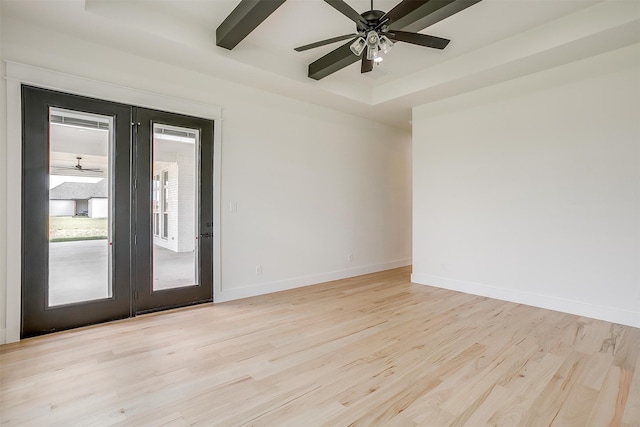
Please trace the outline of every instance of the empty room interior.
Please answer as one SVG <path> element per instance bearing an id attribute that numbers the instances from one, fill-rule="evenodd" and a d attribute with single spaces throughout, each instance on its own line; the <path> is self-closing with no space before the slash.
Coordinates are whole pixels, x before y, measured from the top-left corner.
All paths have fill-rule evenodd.
<path id="1" fill-rule="evenodd" d="M 0 0 L 0 424 L 8 426 L 594 426 L 640 426 L 640 2 L 636 0 L 157 0 Z"/>

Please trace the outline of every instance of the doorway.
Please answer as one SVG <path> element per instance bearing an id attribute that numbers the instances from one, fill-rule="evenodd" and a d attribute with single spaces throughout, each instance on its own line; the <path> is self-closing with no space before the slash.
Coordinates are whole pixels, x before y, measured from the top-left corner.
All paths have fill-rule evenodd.
<path id="1" fill-rule="evenodd" d="M 212 301 L 213 217 L 213 121 L 31 87 L 23 85 L 22 206 L 22 311 L 21 336 L 25 337 L 132 316 L 140 313 Z"/>

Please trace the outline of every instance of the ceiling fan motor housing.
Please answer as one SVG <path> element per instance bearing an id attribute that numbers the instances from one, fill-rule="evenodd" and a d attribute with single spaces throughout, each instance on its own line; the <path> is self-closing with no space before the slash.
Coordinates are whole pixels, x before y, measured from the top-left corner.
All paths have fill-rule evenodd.
<path id="1" fill-rule="evenodd" d="M 379 10 L 370 10 L 365 12 L 360 15 L 367 21 L 368 25 L 365 26 L 364 23 L 358 22 L 357 25 L 357 29 L 359 33 L 363 32 L 367 32 L 367 31 L 375 28 L 379 24 L 380 18 L 386 14 Z"/>

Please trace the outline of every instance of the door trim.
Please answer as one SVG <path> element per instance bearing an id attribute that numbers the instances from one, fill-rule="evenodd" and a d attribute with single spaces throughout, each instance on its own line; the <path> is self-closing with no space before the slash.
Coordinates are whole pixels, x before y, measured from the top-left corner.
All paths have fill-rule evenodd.
<path id="1" fill-rule="evenodd" d="M 163 95 L 49 70 L 12 61 L 5 61 L 6 68 L 7 102 L 7 158 L 6 189 L 7 205 L 12 207 L 6 211 L 6 267 L 6 326 L 4 330 L 0 329 L 0 344 L 20 341 L 21 305 L 21 267 L 22 263 L 21 250 L 22 211 L 21 207 L 22 185 L 22 125 L 21 88 L 23 84 L 89 97 L 214 120 L 214 198 L 213 202 L 214 222 L 214 271 L 213 284 L 214 302 L 221 289 L 220 234 L 220 200 L 222 129 L 222 109 L 217 106 Z"/>

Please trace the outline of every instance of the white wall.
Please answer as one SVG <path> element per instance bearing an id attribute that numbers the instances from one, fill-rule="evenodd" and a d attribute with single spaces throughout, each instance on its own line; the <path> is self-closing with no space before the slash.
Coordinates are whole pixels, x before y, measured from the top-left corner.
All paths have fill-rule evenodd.
<path id="1" fill-rule="evenodd" d="M 409 264 L 411 255 L 411 215 L 410 134 L 356 117 L 234 84 L 172 65 L 146 59 L 138 53 L 129 53 L 90 43 L 80 38 L 53 32 L 15 17 L 2 15 L 2 58 L 110 83 L 202 103 L 221 106 L 223 110 L 222 135 L 221 164 L 221 281 L 215 297 L 220 301 L 324 281 Z M 19 285 L 1 275 L 0 294 Z M 0 143 L 3 154 L 7 145 L 21 142 L 7 139 L 3 130 Z M 7 306 L 16 301 L 0 302 L 0 322 L 4 321 Z M 0 161 L 0 175 L 4 176 L 9 160 L 4 155 Z M 0 108 L 5 108 L 6 98 L 3 87 Z M 1 192 L 3 209 L 13 209 L 5 204 L 6 194 Z M 229 212 L 230 202 L 237 203 L 237 212 Z M 256 275 L 257 264 L 263 267 L 263 275 Z M 7 225 L 3 215 L 1 229 Z M 6 120 L 3 112 L 0 123 Z"/>
<path id="2" fill-rule="evenodd" d="M 6 85 L 0 82 L 0 343 L 6 342 L 6 310 L 7 302 L 6 298 L 7 294 L 6 278 L 7 266 L 7 244 L 1 242 L 7 242 L 7 211 L 9 207 L 7 205 L 7 170 L 6 166 L 7 152 L 7 134 L 6 93 Z M 3 32 L 0 27 L 0 59 L 4 57 L 3 46 Z M 0 76 L 5 76 L 5 66 L 4 62 L 0 61 Z M 3 20 L 3 12 L 2 1 L 0 1 L 0 25 Z"/>
<path id="3" fill-rule="evenodd" d="M 49 216 L 75 216 L 75 200 L 49 200 Z"/>
<path id="4" fill-rule="evenodd" d="M 176 235 L 178 252 L 191 252 L 195 249 L 196 221 L 196 207 L 195 202 L 196 198 L 195 175 L 196 167 L 194 154 L 188 155 L 179 154 L 176 156 L 177 164 L 178 183 L 175 192 L 177 196 L 176 217 L 178 222 Z"/>
<path id="5" fill-rule="evenodd" d="M 163 175 L 166 171 L 168 174 L 168 207 L 166 212 L 168 215 L 167 234 L 166 238 L 162 237 L 164 225 L 164 214 L 161 210 L 160 219 L 160 225 L 159 236 L 153 238 L 153 244 L 170 250 L 174 252 L 179 252 L 179 242 L 180 238 L 178 229 L 179 219 L 178 210 L 179 212 L 179 195 L 178 191 L 179 185 L 179 168 L 177 163 L 169 162 L 162 162 L 162 166 L 158 167 L 160 163 L 156 161 L 154 169 L 155 174 L 159 173 L 161 182 L 164 180 Z M 165 195 L 161 195 L 161 209 Z M 165 192 L 161 185 L 161 193 Z"/>
<path id="6" fill-rule="evenodd" d="M 92 218 L 104 218 L 108 217 L 108 207 L 109 203 L 107 198 L 93 198 L 88 200 L 88 216 Z"/>
<path id="7" fill-rule="evenodd" d="M 431 285 L 594 317 L 640 327 L 640 46 L 627 48 L 434 104 L 415 108 L 413 114 L 413 170 L 414 188 L 413 211 L 413 282 Z"/>

